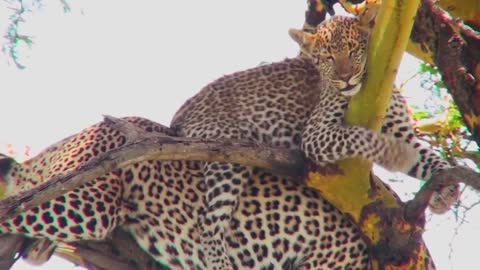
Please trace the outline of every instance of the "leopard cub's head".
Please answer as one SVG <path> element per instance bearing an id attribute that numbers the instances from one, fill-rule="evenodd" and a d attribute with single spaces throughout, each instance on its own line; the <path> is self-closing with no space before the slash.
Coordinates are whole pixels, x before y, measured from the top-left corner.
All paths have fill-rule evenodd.
<path id="1" fill-rule="evenodd" d="M 376 12 L 368 12 L 368 11 L 357 17 L 335 16 L 319 24 L 316 30 L 313 34 L 299 30 L 291 29 L 289 32 L 290 36 L 300 45 L 301 51 L 300 56 L 310 60 L 316 66 L 320 73 L 322 80 L 328 80 L 332 86 L 342 94 L 347 96 L 351 96 L 355 94 L 360 90 L 362 81 L 365 75 L 365 68 L 367 53 L 367 47 Z"/>

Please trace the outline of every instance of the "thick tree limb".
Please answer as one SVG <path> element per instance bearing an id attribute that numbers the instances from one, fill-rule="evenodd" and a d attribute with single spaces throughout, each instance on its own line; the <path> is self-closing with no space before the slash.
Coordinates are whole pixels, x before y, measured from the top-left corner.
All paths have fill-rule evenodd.
<path id="1" fill-rule="evenodd" d="M 260 167 L 282 175 L 298 176 L 302 175 L 302 155 L 300 151 L 281 149 L 275 149 L 249 142 L 209 140 L 152 135 L 140 131 L 133 125 L 123 120 L 111 117 L 106 117 L 106 121 L 110 123 L 125 134 L 128 140 L 127 144 L 97 157 L 81 165 L 77 170 L 55 177 L 32 189 L 9 197 L 0 202 L 0 222 L 13 217 L 44 202 L 51 200 L 115 169 L 135 163 L 148 160 L 187 160 L 222 161 Z"/>
<path id="2" fill-rule="evenodd" d="M 378 179 L 369 174 L 371 164 L 358 159 L 339 161 L 339 167 L 343 173 L 335 175 L 324 175 L 320 170 L 309 170 L 307 184 L 321 191 L 323 196 L 351 218 L 358 226 L 372 250 L 373 269 L 426 269 L 425 262 L 428 252 L 421 238 L 424 225 L 424 212 L 433 191 L 438 189 L 429 188 L 419 194 L 410 205 L 409 211 L 405 211 L 405 205 L 392 196 L 392 192 L 388 190 L 379 183 Z M 414 22 L 414 17 L 424 16 L 421 11 L 417 13 L 417 8 L 420 1 L 383 1 L 370 42 L 368 51 L 367 78 L 363 84 L 360 93 L 352 97 L 346 115 L 346 122 L 350 124 L 365 126 L 378 131 L 389 101 L 393 82 L 402 55 L 411 35 L 410 31 Z M 431 44 L 441 48 L 448 47 L 452 49 L 452 56 L 457 62 L 462 60 L 459 53 L 455 50 L 459 46 L 450 46 L 461 44 L 456 38 L 456 33 L 449 33 L 452 40 L 444 40 L 440 43 Z M 460 74 L 460 81 L 467 77 L 464 68 Z M 440 25 L 438 31 L 433 30 L 433 36 L 437 32 L 441 32 L 440 27 L 448 28 Z M 424 20 L 430 20 L 434 21 L 438 19 L 428 17 Z M 361 7 L 349 8 L 352 12 Z M 425 34 L 432 33 L 430 26 Z M 429 1 L 424 0 L 424 9 Z M 475 174 L 476 182 L 479 182 L 478 175 Z M 416 19 L 416 24 L 422 19 Z M 434 184 L 437 179 L 432 179 Z M 353 184 L 355 189 L 350 188 Z"/>
<path id="3" fill-rule="evenodd" d="M 418 12 L 414 26 L 412 30 L 411 39 L 414 43 L 420 44 L 424 51 L 431 54 L 434 64 L 438 67 L 445 85 L 452 96 L 460 111 L 467 127 L 472 134 L 475 141 L 480 145 L 480 37 L 479 33 L 467 28 L 462 24 L 456 20 L 452 19 L 447 12 L 435 5 L 435 1 L 431 0 L 423 0 Z"/>

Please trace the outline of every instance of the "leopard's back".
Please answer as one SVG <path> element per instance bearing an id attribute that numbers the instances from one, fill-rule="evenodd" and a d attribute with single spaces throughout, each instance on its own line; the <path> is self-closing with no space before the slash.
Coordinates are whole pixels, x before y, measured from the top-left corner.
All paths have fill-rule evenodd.
<path id="1" fill-rule="evenodd" d="M 263 65 L 222 77 L 203 88 L 199 93 L 187 101 L 174 116 L 171 125 L 179 135 L 190 137 L 213 138 L 224 137 L 247 140 L 264 143 L 274 146 L 280 146 L 290 148 L 298 148 L 302 129 L 319 96 L 318 86 L 319 76 L 313 65 L 306 60 L 299 58 L 293 58 L 270 64 Z"/>

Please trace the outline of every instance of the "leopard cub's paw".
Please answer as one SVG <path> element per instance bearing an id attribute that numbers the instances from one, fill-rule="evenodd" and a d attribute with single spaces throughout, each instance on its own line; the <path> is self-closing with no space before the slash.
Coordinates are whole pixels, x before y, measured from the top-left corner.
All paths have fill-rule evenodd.
<path id="1" fill-rule="evenodd" d="M 443 214 L 447 212 L 458 200 L 460 196 L 460 189 L 458 184 L 454 185 L 451 185 L 443 188 L 439 191 L 433 193 L 429 203 L 429 208 L 432 213 L 437 214 Z"/>
<path id="2" fill-rule="evenodd" d="M 418 160 L 419 156 L 417 150 L 410 145 L 402 141 L 393 138 L 389 138 L 388 145 L 390 146 L 386 148 L 384 159 L 378 164 L 389 170 L 395 172 L 408 172 L 412 167 Z"/>

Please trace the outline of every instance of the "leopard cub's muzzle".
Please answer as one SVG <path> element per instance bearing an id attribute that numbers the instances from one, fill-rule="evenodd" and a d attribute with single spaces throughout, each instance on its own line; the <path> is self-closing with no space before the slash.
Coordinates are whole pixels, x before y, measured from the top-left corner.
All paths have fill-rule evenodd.
<path id="1" fill-rule="evenodd" d="M 352 96 L 358 93 L 361 88 L 361 85 L 363 84 L 359 83 L 354 84 L 344 83 L 347 85 L 344 87 L 339 89 L 340 93 L 343 95 L 348 96 Z"/>

